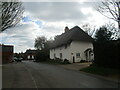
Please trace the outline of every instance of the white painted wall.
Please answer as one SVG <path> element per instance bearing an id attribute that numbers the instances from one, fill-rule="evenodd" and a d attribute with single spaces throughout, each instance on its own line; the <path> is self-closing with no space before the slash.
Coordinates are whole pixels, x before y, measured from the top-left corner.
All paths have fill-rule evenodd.
<path id="1" fill-rule="evenodd" d="M 30 55 L 29 56 L 28 54 L 27 59 L 30 59 Z"/>
<path id="2" fill-rule="evenodd" d="M 89 48 L 93 49 L 93 47 L 92 43 L 88 42 L 77 41 L 73 41 L 75 42 L 72 42 L 70 48 L 71 46 L 70 51 L 74 54 L 76 62 L 79 62 L 82 58 L 82 60 L 86 60 L 86 57 L 84 51 Z M 76 58 L 76 53 L 80 53 L 80 58 Z M 71 60 L 72 62 L 72 57 Z"/>
<path id="3" fill-rule="evenodd" d="M 65 59 L 69 59 L 69 55 L 70 57 L 69 53 L 70 47 L 69 45 L 66 49 L 63 45 L 63 47 L 61 47 L 50 50 L 50 58 L 53 59 L 54 59 L 54 53 L 56 56 L 56 58 L 60 58 L 60 53 L 62 53 L 62 59 L 64 60 Z"/>
<path id="4" fill-rule="evenodd" d="M 34 59 L 34 55 L 32 55 L 32 59 Z"/>
<path id="5" fill-rule="evenodd" d="M 70 61 L 72 64 L 73 60 L 73 55 L 75 58 L 75 62 L 80 62 L 81 59 L 86 60 L 85 54 L 84 51 L 89 48 L 93 49 L 93 47 L 92 43 L 88 42 L 77 41 L 73 41 L 67 48 L 63 47 L 65 46 L 53 49 L 50 50 L 50 59 L 54 59 L 54 54 L 56 54 L 56 57 L 59 58 L 60 58 L 60 54 L 61 52 L 63 57 L 62 58 L 63 60 L 66 59 Z M 76 53 L 80 53 L 80 58 L 78 58 L 76 57 Z M 72 52 L 73 54 L 74 55 L 71 54 Z"/>

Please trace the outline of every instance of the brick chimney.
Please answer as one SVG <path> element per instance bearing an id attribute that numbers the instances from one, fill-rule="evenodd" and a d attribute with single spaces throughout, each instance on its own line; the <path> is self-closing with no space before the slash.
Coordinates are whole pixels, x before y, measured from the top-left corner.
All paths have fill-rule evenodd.
<path id="1" fill-rule="evenodd" d="M 64 30 L 65 32 L 69 31 L 69 28 L 66 26 Z"/>

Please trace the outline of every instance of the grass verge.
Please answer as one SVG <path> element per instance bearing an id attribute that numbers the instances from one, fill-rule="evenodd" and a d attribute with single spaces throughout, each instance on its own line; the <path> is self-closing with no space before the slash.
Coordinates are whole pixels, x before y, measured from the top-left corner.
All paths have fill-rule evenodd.
<path id="1" fill-rule="evenodd" d="M 100 75 L 113 78 L 117 78 L 120 77 L 120 73 L 119 69 L 108 68 L 102 67 L 96 65 L 92 65 L 90 66 L 79 70 L 82 71 L 89 73 Z"/>

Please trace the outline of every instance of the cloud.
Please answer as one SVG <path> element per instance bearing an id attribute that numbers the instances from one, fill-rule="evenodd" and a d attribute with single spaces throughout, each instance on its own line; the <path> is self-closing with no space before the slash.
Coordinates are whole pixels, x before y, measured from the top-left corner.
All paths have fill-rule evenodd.
<path id="1" fill-rule="evenodd" d="M 49 21 L 53 22 L 54 21 L 64 21 L 62 20 L 66 21 L 70 21 L 75 20 L 73 21 L 80 20 L 84 20 L 88 17 L 84 16 L 84 15 L 80 10 L 80 5 L 82 4 L 75 2 L 25 2 L 24 5 L 26 9 L 27 13 L 28 11 L 32 17 L 35 17 L 47 22 Z M 30 7 L 33 6 L 35 7 Z"/>
<path id="2" fill-rule="evenodd" d="M 99 20 L 103 20 L 103 22 L 105 21 L 105 17 L 100 14 L 100 13 L 96 11 L 96 4 L 99 2 L 24 2 L 23 5 L 25 6 L 26 14 L 27 15 L 28 15 L 39 20 L 40 21 L 44 21 L 45 23 L 49 23 L 54 22 L 54 23 L 58 22 L 62 23 L 60 22 L 65 22 L 67 25 L 72 22 L 73 23 L 78 25 L 86 23 L 91 23 L 92 20 L 94 20 L 93 25 L 97 25 L 99 23 Z M 100 19 L 96 16 L 98 16 L 102 19 Z M 60 24 L 56 25 L 59 27 Z M 35 6 L 33 7 L 30 6 Z M 96 23 L 97 21 L 97 24 Z"/>
<path id="3" fill-rule="evenodd" d="M 25 6 L 25 11 L 21 22 L 16 27 L 8 29 L 8 30 L 0 34 L 0 37 L 2 37 L 2 40 L 0 40 L 1 43 L 10 44 L 16 45 L 15 46 L 15 52 L 25 51 L 26 49 L 31 48 L 31 49 L 34 48 L 34 41 L 37 36 L 45 36 L 48 38 L 52 37 L 52 38 L 56 35 L 58 35 L 64 32 L 64 27 L 67 26 L 70 28 L 71 28 L 77 25 L 80 26 L 84 24 L 89 23 L 92 25 L 99 26 L 103 24 L 103 22 L 107 21 L 107 19 L 105 18 L 96 11 L 94 7 L 95 2 L 23 2 L 24 8 Z"/>
<path id="4" fill-rule="evenodd" d="M 9 29 L 1 34 L 2 38 L 2 43 L 8 44 L 12 44 L 16 46 L 16 50 L 18 53 L 18 50 L 17 50 L 19 46 L 24 47 L 28 47 L 23 49 L 25 50 L 22 49 L 21 51 L 24 51 L 28 48 L 33 48 L 34 46 L 34 40 L 36 37 L 37 33 L 35 32 L 38 32 L 40 29 L 38 25 L 33 22 L 28 22 L 30 23 L 26 22 L 28 23 L 22 23 L 22 25 L 19 25 L 14 28 Z"/>

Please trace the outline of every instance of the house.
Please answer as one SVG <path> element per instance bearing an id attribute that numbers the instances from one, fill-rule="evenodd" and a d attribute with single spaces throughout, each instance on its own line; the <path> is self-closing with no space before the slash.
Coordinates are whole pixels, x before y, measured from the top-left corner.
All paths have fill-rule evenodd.
<path id="1" fill-rule="evenodd" d="M 25 59 L 30 60 L 34 60 L 35 59 L 36 51 L 37 50 L 33 50 L 30 49 L 26 50 L 25 55 Z"/>
<path id="2" fill-rule="evenodd" d="M 76 26 L 74 27 L 71 29 L 70 29 L 67 27 L 65 27 L 65 32 L 62 34 L 58 36 L 57 37 L 53 42 L 52 46 L 50 50 L 50 59 L 54 59 L 58 58 L 62 60 L 68 59 L 66 60 L 68 60 L 72 63 L 76 62 L 80 62 L 82 60 L 90 61 L 94 59 L 93 49 L 93 45 L 92 43 L 93 39 L 85 32 L 80 28 L 80 27 Z"/>
<path id="3" fill-rule="evenodd" d="M 13 61 L 13 46 L 11 45 L 5 45 L 1 44 L 3 45 L 0 44 L 0 56 L 2 56 L 1 60 L 0 61 L 2 64 L 7 63 L 9 63 Z"/>

